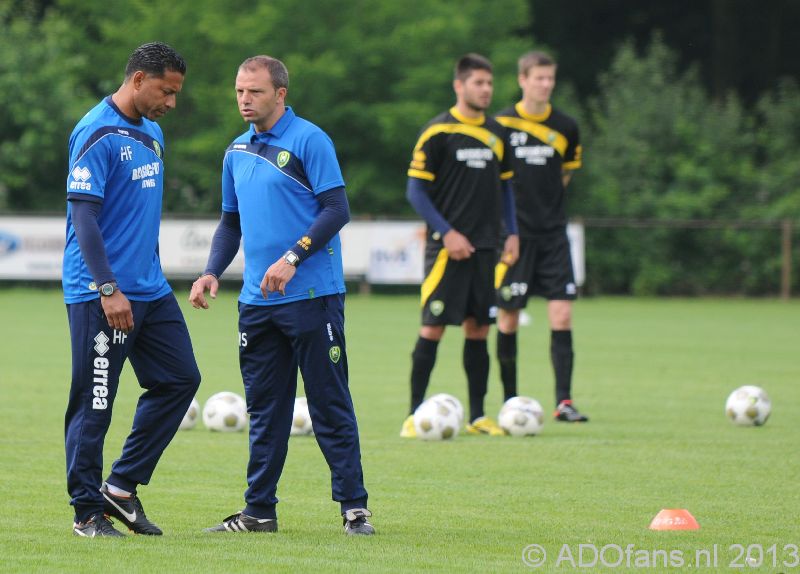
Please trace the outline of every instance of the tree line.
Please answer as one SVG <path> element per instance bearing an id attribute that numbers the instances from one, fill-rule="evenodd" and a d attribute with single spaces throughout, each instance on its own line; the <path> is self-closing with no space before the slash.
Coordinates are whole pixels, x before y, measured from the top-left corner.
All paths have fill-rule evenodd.
<path id="1" fill-rule="evenodd" d="M 238 0 L 198 0 L 174 3 L 67 0 L 7 0 L 0 7 L 0 212 L 64 212 L 67 136 L 82 114 L 121 83 L 125 61 L 135 46 L 154 39 L 168 42 L 187 58 L 188 73 L 176 110 L 161 122 L 166 138 L 165 211 L 175 214 L 218 214 L 222 155 L 229 142 L 245 128 L 236 108 L 233 80 L 240 61 L 264 52 L 284 60 L 290 71 L 289 105 L 332 135 L 342 165 L 354 217 L 413 217 L 404 195 L 407 164 L 421 125 L 453 103 L 452 67 L 456 57 L 471 50 L 488 56 L 495 65 L 494 111 L 517 100 L 516 59 L 525 50 L 544 47 L 571 64 L 561 66 L 553 104 L 579 119 L 585 163 L 570 185 L 568 211 L 572 217 L 641 220 L 800 220 L 800 163 L 795 158 L 800 138 L 800 93 L 796 80 L 786 76 L 753 97 L 711 90 L 703 70 L 668 45 L 661 33 L 651 33 L 648 39 L 617 37 L 602 48 L 614 48 L 601 68 L 584 69 L 567 46 L 549 46 L 536 39 L 537 14 L 547 14 L 538 1 L 497 0 L 488 11 L 483 0 L 407 0 L 403 3 L 375 0 L 278 0 L 255 4 Z M 779 233 L 737 228 L 687 232 L 668 228 L 653 230 L 591 229 L 587 233 L 588 291 L 596 293 L 690 294 L 717 293 L 775 293 L 780 263 Z M 592 74 L 593 85 L 575 80 Z"/>

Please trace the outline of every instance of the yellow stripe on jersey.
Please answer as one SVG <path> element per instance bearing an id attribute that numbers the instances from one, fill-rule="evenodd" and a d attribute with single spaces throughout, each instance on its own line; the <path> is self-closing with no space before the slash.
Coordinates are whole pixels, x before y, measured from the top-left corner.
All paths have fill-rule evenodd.
<path id="1" fill-rule="evenodd" d="M 462 123 L 442 123 L 440 124 L 435 124 L 426 129 L 419 138 L 415 147 L 415 151 L 420 150 L 427 141 L 434 136 L 441 133 L 454 134 L 456 133 L 466 135 L 479 141 L 491 149 L 500 162 L 504 155 L 504 146 L 502 140 L 496 135 L 489 130 L 483 127 L 471 125 L 466 125 Z"/>
<path id="2" fill-rule="evenodd" d="M 514 172 L 512 171 L 502 172 L 500 178 L 505 181 L 513 178 Z"/>
<path id="3" fill-rule="evenodd" d="M 582 164 L 582 146 L 578 145 L 575 149 L 575 155 L 573 161 L 563 163 L 563 169 L 574 170 L 580 168 Z"/>
<path id="4" fill-rule="evenodd" d="M 419 179 L 423 179 L 429 181 L 435 181 L 435 174 L 426 171 L 415 169 L 409 169 L 407 173 L 408 177 L 414 177 Z"/>
<path id="5" fill-rule="evenodd" d="M 526 132 L 532 135 L 545 144 L 552 147 L 564 158 L 568 144 L 566 137 L 562 134 L 545 125 L 520 118 L 504 116 L 499 116 L 495 118 L 500 124 L 506 127 Z"/>
<path id="6" fill-rule="evenodd" d="M 509 268 L 507 264 L 501 261 L 502 262 L 498 262 L 495 268 L 495 282 L 494 280 L 495 290 L 500 288 L 502 284 L 504 278 Z"/>
<path id="7" fill-rule="evenodd" d="M 439 252 L 430 272 L 423 282 L 421 288 L 421 307 L 424 307 L 428 299 L 442 280 L 448 260 L 448 253 L 446 249 L 442 248 Z"/>

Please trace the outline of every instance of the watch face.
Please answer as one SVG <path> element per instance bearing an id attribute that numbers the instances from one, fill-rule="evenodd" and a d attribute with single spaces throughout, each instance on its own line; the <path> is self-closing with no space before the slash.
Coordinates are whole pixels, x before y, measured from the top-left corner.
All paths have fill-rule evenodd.
<path id="1" fill-rule="evenodd" d="M 110 284 L 106 284 L 102 285 L 100 289 L 102 295 L 107 296 L 109 296 L 113 294 L 114 290 L 114 286 Z"/>

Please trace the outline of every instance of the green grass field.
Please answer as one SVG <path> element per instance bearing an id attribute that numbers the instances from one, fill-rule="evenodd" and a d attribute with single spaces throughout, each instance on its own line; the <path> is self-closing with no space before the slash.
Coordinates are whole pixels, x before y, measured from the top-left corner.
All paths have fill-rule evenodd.
<path id="1" fill-rule="evenodd" d="M 89 540 L 73 537 L 64 475 L 63 414 L 68 394 L 70 366 L 68 327 L 60 290 L 0 289 L 0 391 L 0 442 L 3 478 L 0 482 L 0 572 L 427 572 L 728 571 L 742 567 L 760 572 L 800 571 L 797 478 L 800 474 L 800 301 L 585 299 L 575 304 L 576 402 L 593 420 L 577 427 L 547 421 L 541 435 L 530 438 L 458 436 L 454 441 L 433 443 L 400 439 L 398 433 L 407 408 L 410 355 L 418 323 L 417 300 L 408 296 L 349 296 L 347 329 L 352 391 L 361 429 L 362 456 L 377 537 L 351 539 L 342 535 L 337 503 L 331 502 L 329 473 L 313 437 L 293 437 L 279 492 L 280 533 L 273 535 L 206 535 L 201 530 L 242 507 L 247 455 L 246 433 L 213 434 L 201 427 L 179 433 L 165 453 L 150 485 L 139 489 L 149 516 L 165 530 L 163 538 L 130 537 L 124 540 Z M 235 295 L 227 291 L 205 313 L 183 305 L 204 379 L 197 398 L 202 402 L 218 390 L 242 391 L 237 365 Z M 521 330 L 520 393 L 538 398 L 549 412 L 553 397 L 544 302 L 528 307 L 534 322 Z M 773 400 L 773 415 L 763 428 L 738 428 L 726 420 L 723 403 L 731 390 L 743 384 L 763 385 Z M 466 403 L 466 386 L 461 366 L 461 332 L 451 328 L 443 343 L 429 392 L 450 392 Z M 126 366 L 106 447 L 106 469 L 118 454 L 129 427 L 139 389 Z M 647 526 L 661 508 L 689 508 L 702 527 L 696 531 L 653 532 Z M 523 564 L 523 549 L 537 543 L 548 553 L 545 565 L 536 569 Z M 493 364 L 486 410 L 494 416 L 501 405 L 501 387 Z M 593 568 L 589 546 L 606 551 Z M 705 550 L 711 558 L 694 565 L 695 553 Z M 735 544 L 750 549 L 751 564 Z M 658 549 L 671 557 L 666 569 Z M 614 549 L 631 549 L 630 559 Z"/>

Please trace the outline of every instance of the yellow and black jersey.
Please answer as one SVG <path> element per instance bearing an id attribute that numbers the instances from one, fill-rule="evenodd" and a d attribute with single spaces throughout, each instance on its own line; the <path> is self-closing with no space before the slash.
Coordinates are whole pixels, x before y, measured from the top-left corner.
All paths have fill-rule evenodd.
<path id="1" fill-rule="evenodd" d="M 521 238 L 528 238 L 566 225 L 565 196 L 562 174 L 563 170 L 574 170 L 581 167 L 581 149 L 578 126 L 574 119 L 550 106 L 544 114 L 534 116 L 526 113 L 520 102 L 513 107 L 499 112 L 494 118 L 508 130 L 507 137 L 514 174 L 517 216 Z"/>
<path id="2" fill-rule="evenodd" d="M 501 231 L 502 207 L 502 191 L 501 180 L 510 179 L 513 175 L 508 156 L 504 128 L 491 117 L 475 119 L 465 117 L 454 107 L 432 119 L 422 130 L 415 146 L 407 176 L 431 182 L 430 189 L 431 199 L 435 207 L 454 229 L 465 235 L 476 248 L 492 248 L 497 247 Z M 429 242 L 433 230 L 428 229 Z"/>

